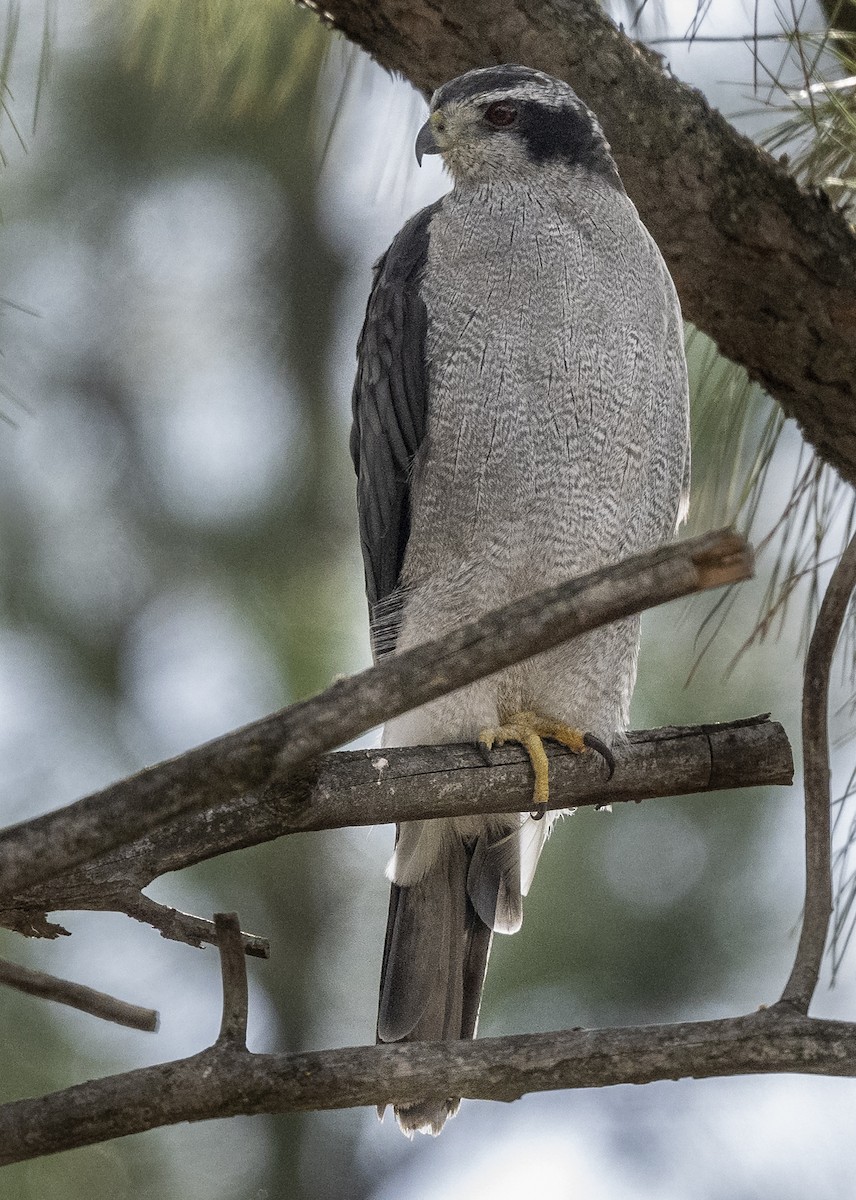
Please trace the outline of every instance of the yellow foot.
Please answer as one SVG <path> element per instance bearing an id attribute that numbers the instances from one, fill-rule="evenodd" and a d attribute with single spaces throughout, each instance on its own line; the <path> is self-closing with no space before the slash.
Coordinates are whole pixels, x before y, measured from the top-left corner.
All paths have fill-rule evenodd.
<path id="1" fill-rule="evenodd" d="M 532 711 L 522 711 L 514 714 L 500 726 L 483 730 L 479 736 L 479 745 L 489 752 L 494 746 L 512 742 L 522 745 L 530 758 L 535 777 L 533 795 L 533 819 L 543 819 L 549 798 L 549 766 L 543 743 L 544 738 L 558 742 L 577 754 L 582 754 L 587 749 L 594 749 L 606 760 L 610 778 L 614 770 L 614 759 L 610 750 L 601 740 L 566 724 L 543 717 Z"/>

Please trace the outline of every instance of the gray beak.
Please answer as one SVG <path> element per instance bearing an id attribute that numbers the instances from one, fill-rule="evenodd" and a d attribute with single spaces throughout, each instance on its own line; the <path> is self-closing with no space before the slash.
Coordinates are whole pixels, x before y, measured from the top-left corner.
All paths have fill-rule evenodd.
<path id="1" fill-rule="evenodd" d="M 423 156 L 442 153 L 436 142 L 432 126 L 430 120 L 424 124 L 420 130 L 415 143 L 415 152 L 417 163 L 421 166 Z"/>

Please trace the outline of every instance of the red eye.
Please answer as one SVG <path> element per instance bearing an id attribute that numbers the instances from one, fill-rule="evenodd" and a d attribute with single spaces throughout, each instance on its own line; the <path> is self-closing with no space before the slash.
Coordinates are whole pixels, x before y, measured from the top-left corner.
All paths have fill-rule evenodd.
<path id="1" fill-rule="evenodd" d="M 506 101 L 498 101 L 489 105 L 484 112 L 484 118 L 488 123 L 496 128 L 506 128 L 515 122 L 517 115 L 516 106 Z"/>

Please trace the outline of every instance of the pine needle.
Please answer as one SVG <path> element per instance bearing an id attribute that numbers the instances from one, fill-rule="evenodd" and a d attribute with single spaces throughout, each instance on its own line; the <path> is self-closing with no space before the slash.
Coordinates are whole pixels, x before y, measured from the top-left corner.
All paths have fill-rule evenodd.
<path id="1" fill-rule="evenodd" d="M 188 113 L 199 120 L 215 112 L 219 118 L 239 122 L 251 117 L 267 122 L 283 116 L 296 91 L 315 76 L 330 35 L 316 17 L 280 0 L 195 0 L 131 0 L 122 10 L 126 24 L 126 57 L 129 67 L 141 70 L 155 89 L 178 89 L 186 103 Z"/>

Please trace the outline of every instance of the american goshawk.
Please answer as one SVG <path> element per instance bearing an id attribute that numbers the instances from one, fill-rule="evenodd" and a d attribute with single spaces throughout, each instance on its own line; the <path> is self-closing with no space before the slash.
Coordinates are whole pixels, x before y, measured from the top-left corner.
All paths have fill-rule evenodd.
<path id="1" fill-rule="evenodd" d="M 352 445 L 374 653 L 378 657 L 432 639 L 515 598 L 615 561 L 673 537 L 686 496 L 689 465 L 687 383 L 679 302 L 663 259 L 625 192 L 598 121 L 567 84 L 524 66 L 508 65 L 469 72 L 438 89 L 416 143 L 416 155 L 441 154 L 455 184 L 450 193 L 409 220 L 378 262 L 359 345 Z M 400 826 L 388 873 L 392 884 L 376 1032 L 381 1042 L 473 1038 L 493 932 L 513 933 L 552 820 L 511 815 L 413 822 Z M 577 751 L 609 742 L 626 726 L 639 646 L 639 619 L 631 618 L 590 633 L 394 720 L 384 729 L 386 745 L 482 740 L 486 746 L 512 740 L 525 745 L 535 769 L 535 804 L 544 803 L 548 782 L 541 738 L 555 738 Z M 404 1131 L 439 1130 L 458 1104 L 455 1098 L 397 1107 L 396 1116 Z"/>

